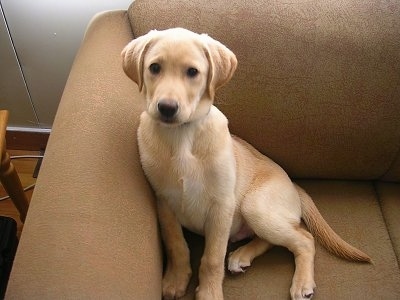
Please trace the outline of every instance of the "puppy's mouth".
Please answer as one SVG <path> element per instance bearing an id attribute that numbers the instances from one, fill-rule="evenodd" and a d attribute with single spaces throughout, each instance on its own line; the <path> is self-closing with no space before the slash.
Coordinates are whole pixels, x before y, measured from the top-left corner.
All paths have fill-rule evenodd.
<path id="1" fill-rule="evenodd" d="M 192 121 L 188 120 L 182 120 L 178 118 L 174 118 L 172 119 L 168 118 L 164 118 L 161 116 L 156 116 L 158 117 L 153 117 L 154 121 L 158 123 L 161 126 L 168 128 L 177 128 L 188 124 Z"/>
<path id="2" fill-rule="evenodd" d="M 170 127 L 174 126 L 178 126 L 182 123 L 180 122 L 175 118 L 167 118 L 160 116 L 158 119 L 159 122 L 163 125 L 169 126 Z"/>

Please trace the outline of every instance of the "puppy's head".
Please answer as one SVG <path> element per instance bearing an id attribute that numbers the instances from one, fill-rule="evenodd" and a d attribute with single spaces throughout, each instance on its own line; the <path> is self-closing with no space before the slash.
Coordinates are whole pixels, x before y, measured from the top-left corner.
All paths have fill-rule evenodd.
<path id="1" fill-rule="evenodd" d="M 147 111 L 152 118 L 164 124 L 173 125 L 178 125 L 190 122 L 201 118 L 207 114 L 213 102 L 216 90 L 230 80 L 237 66 L 237 61 L 235 56 L 229 49 L 219 42 L 204 34 L 200 35 L 181 28 L 175 28 L 162 31 L 151 31 L 146 35 L 136 38 L 127 45 L 122 52 L 124 72 L 139 86 L 139 90 L 145 94 L 147 105 Z"/>

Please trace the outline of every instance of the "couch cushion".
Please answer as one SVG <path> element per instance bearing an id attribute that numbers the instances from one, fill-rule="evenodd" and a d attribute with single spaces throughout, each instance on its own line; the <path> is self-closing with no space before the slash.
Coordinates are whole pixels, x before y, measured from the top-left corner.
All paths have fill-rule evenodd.
<path id="1" fill-rule="evenodd" d="M 383 213 L 390 237 L 395 251 L 397 256 L 398 263 L 400 264 L 400 200 L 400 184 L 383 183 L 379 183 L 377 186 L 377 190 Z"/>
<path id="2" fill-rule="evenodd" d="M 374 184 L 361 182 L 325 181 L 299 181 L 298 183 L 308 191 L 315 201 L 322 214 L 335 231 L 348 242 L 369 254 L 373 260 L 373 264 L 356 263 L 337 258 L 329 253 L 317 243 L 315 263 L 316 298 L 321 299 L 400 299 L 400 273 L 396 258 L 381 210 Z M 292 254 L 284 248 L 276 247 L 253 261 L 253 265 L 244 274 L 232 276 L 227 274 L 224 284 L 225 298 L 230 300 L 249 299 L 287 299 L 294 270 L 294 259 Z M 197 268 L 202 251 L 203 239 L 192 234 L 187 234 L 192 252 L 192 263 Z M 196 270 L 190 286 L 189 294 L 184 299 L 193 299 L 194 291 L 197 284 L 197 269 Z"/>
<path id="3" fill-rule="evenodd" d="M 232 82 L 217 93 L 217 104 L 228 117 L 232 131 L 249 142 L 283 166 L 292 176 L 314 178 L 375 179 L 385 174 L 392 164 L 400 147 L 400 91 L 398 77 L 400 70 L 400 20 L 398 16 L 400 3 L 376 1 L 353 1 L 349 0 L 312 2 L 306 1 L 285 2 L 228 0 L 210 1 L 190 1 L 136 0 L 129 10 L 130 19 L 135 37 L 144 34 L 150 30 L 181 26 L 197 32 L 205 32 L 223 42 L 237 54 L 239 65 Z M 398 174 L 389 174 L 387 179 L 400 179 Z"/>

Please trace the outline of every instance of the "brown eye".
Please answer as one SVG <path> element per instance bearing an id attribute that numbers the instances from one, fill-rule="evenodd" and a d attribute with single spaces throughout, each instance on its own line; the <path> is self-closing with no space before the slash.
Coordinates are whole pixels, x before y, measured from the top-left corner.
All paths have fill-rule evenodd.
<path id="1" fill-rule="evenodd" d="M 197 76 L 199 72 L 196 68 L 190 67 L 192 68 L 188 68 L 187 72 L 187 76 L 191 78 L 193 78 Z"/>
<path id="2" fill-rule="evenodd" d="M 154 75 L 156 75 L 160 73 L 161 71 L 161 66 L 157 63 L 152 63 L 149 67 L 150 72 Z"/>

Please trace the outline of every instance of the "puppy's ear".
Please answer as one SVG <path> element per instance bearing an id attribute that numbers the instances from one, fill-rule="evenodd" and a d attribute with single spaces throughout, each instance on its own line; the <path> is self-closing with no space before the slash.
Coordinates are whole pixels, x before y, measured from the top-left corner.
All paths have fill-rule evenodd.
<path id="1" fill-rule="evenodd" d="M 157 32 L 156 30 L 153 30 L 148 33 L 133 40 L 125 46 L 121 54 L 123 60 L 122 65 L 123 65 L 123 69 L 127 76 L 133 80 L 138 86 L 141 92 L 143 88 L 143 72 L 144 58 L 146 53 L 155 37 Z"/>
<path id="2" fill-rule="evenodd" d="M 221 43 L 217 41 L 205 34 L 201 35 L 204 45 L 205 53 L 209 63 L 209 69 L 207 86 L 207 90 L 211 99 L 213 99 L 217 89 L 225 84 L 230 80 L 234 73 L 236 69 L 237 65 L 237 60 L 235 54 L 225 46 Z"/>

